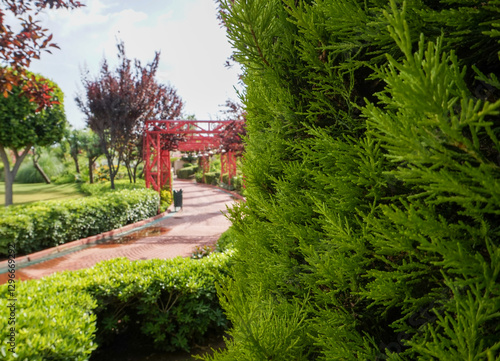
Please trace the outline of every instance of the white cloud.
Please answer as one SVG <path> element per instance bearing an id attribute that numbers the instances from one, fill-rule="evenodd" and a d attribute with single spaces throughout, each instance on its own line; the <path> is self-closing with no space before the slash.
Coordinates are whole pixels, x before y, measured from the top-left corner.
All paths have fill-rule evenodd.
<path id="1" fill-rule="evenodd" d="M 60 9 L 56 10 L 52 9 L 44 10 L 42 17 L 45 21 L 49 21 L 57 26 L 58 33 L 60 32 L 66 36 L 72 35 L 75 33 L 82 31 L 82 28 L 106 23 L 109 19 L 109 15 L 104 14 L 109 5 L 104 4 L 101 0 L 92 0 L 87 2 L 86 1 L 86 6 L 71 10 L 65 9 Z M 51 25 L 51 30 L 54 30 Z"/>
<path id="2" fill-rule="evenodd" d="M 216 118 L 219 107 L 228 98 L 236 98 L 234 87 L 237 83 L 238 69 L 229 70 L 223 66 L 231 52 L 224 30 L 220 28 L 216 16 L 216 8 L 213 0 L 186 0 L 181 2 L 164 0 L 134 1 L 123 0 L 116 2 L 97 0 L 88 0 L 86 8 L 70 11 L 47 11 L 50 15 L 41 23 L 51 31 L 61 50 L 54 50 L 53 55 L 44 54 L 41 61 L 33 63 L 32 70 L 53 79 L 62 89 L 66 96 L 65 106 L 68 119 L 76 127 L 83 127 L 85 123 L 82 114 L 77 108 L 73 100 L 77 88 L 81 83 L 79 69 L 86 64 L 91 74 L 97 74 L 104 56 L 112 65 L 116 63 L 116 40 L 121 38 L 124 42 L 128 58 L 137 58 L 145 63 L 153 59 L 155 50 L 161 51 L 158 79 L 175 87 L 178 93 L 185 100 L 185 113 L 194 114 L 200 119 Z"/>

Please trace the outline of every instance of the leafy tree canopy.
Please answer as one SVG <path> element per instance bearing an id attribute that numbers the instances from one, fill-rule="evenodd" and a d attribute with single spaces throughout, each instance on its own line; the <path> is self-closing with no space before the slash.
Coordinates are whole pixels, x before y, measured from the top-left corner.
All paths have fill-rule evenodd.
<path id="1" fill-rule="evenodd" d="M 37 87 L 44 90 L 43 97 L 51 106 L 45 106 L 40 110 L 39 104 L 22 95 L 24 83 L 12 86 L 12 96 L 6 97 L 0 97 L 0 156 L 4 165 L 5 181 L 5 206 L 12 204 L 12 184 L 22 162 L 33 146 L 48 146 L 62 139 L 67 124 L 63 104 L 63 93 L 55 83 L 40 76 L 25 71 L 29 78 L 37 81 Z M 8 149 L 10 149 L 14 159 L 9 159 Z M 17 72 L 10 69 L 7 70 L 15 74 Z"/>
<path id="2" fill-rule="evenodd" d="M 175 89 L 170 86 L 158 83 L 156 77 L 160 57 L 160 53 L 156 52 L 152 61 L 144 66 L 137 59 L 133 61 L 126 56 L 124 43 L 120 41 L 117 45 L 119 63 L 116 69 L 111 69 L 106 60 L 103 61 L 99 75 L 93 77 L 88 74 L 82 74 L 82 80 L 85 90 L 85 95 L 78 95 L 76 99 L 78 106 L 86 116 L 89 128 L 95 132 L 100 140 L 101 147 L 107 159 L 110 170 L 111 185 L 114 189 L 114 178 L 118 171 L 121 162 L 126 158 L 127 164 L 131 164 L 128 156 L 135 152 L 127 153 L 127 149 L 136 148 L 133 144 L 140 144 L 145 120 L 150 119 L 157 119 L 174 118 L 180 116 L 184 102 L 177 94 Z"/>
<path id="3" fill-rule="evenodd" d="M 244 152 L 244 144 L 243 140 L 246 135 L 246 113 L 240 104 L 228 99 L 225 104 L 226 109 L 223 112 L 228 120 L 234 120 L 226 126 L 223 132 L 219 135 L 222 149 L 236 153 L 239 156 Z"/>
<path id="4" fill-rule="evenodd" d="M 6 148 L 17 150 L 25 147 L 34 145 L 43 146 L 48 146 L 58 141 L 62 138 L 66 124 L 66 119 L 63 104 L 63 94 L 59 87 L 51 81 L 44 78 L 39 75 L 34 75 L 36 80 L 40 83 L 39 88 L 46 90 L 45 97 L 56 104 L 37 113 L 38 105 L 26 97 L 19 96 L 22 92 L 22 85 L 12 87 L 12 95 L 7 98 L 0 97 L 0 145 Z"/>
<path id="5" fill-rule="evenodd" d="M 42 51 L 50 52 L 50 47 L 59 48 L 52 40 L 52 34 L 48 35 L 36 17 L 41 11 L 47 8 L 54 9 L 63 8 L 72 9 L 83 6 L 79 1 L 71 0 L 40 0 L 36 1 L 14 0 L 0 0 L 0 65 L 8 66 L 18 71 L 13 73 L 6 68 L 0 68 L 0 93 L 7 98 L 13 91 L 13 86 L 22 86 L 22 94 L 38 104 L 37 111 L 46 106 L 50 106 L 51 102 L 44 96 L 45 90 L 38 87 L 37 79 L 25 72 L 33 59 L 39 59 Z M 13 14 L 19 22 L 19 31 L 16 31 L 12 25 L 5 22 L 5 17 L 8 12 Z"/>

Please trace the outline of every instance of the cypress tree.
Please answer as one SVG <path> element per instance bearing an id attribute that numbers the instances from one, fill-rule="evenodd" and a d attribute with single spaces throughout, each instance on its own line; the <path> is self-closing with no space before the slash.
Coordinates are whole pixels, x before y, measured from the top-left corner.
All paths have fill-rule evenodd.
<path id="1" fill-rule="evenodd" d="M 234 271 L 226 286 L 220 288 L 220 298 L 233 325 L 227 350 L 214 356 L 215 360 L 344 360 L 349 359 L 434 360 L 494 360 L 500 357 L 499 217 L 500 205 L 499 83 L 498 1 L 366 1 L 348 0 L 326 1 L 256 0 L 221 2 L 228 34 L 235 48 L 234 58 L 243 65 L 246 88 L 243 100 L 247 111 L 247 145 L 243 168 L 246 179 L 247 203 L 231 209 L 232 224 L 238 232 Z"/>

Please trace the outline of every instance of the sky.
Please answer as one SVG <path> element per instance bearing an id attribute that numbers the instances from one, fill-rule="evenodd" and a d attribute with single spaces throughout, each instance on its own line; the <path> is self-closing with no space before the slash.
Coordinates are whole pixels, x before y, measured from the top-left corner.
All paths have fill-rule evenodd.
<path id="1" fill-rule="evenodd" d="M 42 26 L 54 35 L 53 41 L 61 48 L 52 50 L 52 54 L 43 52 L 40 60 L 35 60 L 31 63 L 30 70 L 54 81 L 61 88 L 65 95 L 64 105 L 68 121 L 75 128 L 80 129 L 86 126 L 85 116 L 76 105 L 74 99 L 77 94 L 83 94 L 82 73 L 87 68 L 91 76 L 97 76 L 104 57 L 113 68 L 117 62 L 117 40 L 124 40 L 126 54 L 129 59 L 139 59 L 143 65 L 153 60 L 155 51 L 161 52 L 157 78 L 159 82 L 173 86 L 184 102 L 184 115 L 194 115 L 197 120 L 217 120 L 227 99 L 238 100 L 236 88 L 242 90 L 237 78 L 241 70 L 235 65 L 228 69 L 225 64 L 231 54 L 231 47 L 226 37 L 225 30 L 219 26 L 215 0 L 79 0 L 87 6 L 74 10 L 47 10 L 39 16 Z"/>

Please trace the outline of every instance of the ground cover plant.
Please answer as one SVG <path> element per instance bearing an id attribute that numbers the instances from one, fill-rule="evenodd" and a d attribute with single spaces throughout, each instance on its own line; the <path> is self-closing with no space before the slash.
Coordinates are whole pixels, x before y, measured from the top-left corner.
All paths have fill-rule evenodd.
<path id="1" fill-rule="evenodd" d="M 235 48 L 234 59 L 242 64 L 246 89 L 243 99 L 247 113 L 247 143 L 243 163 L 247 202 L 238 204 L 230 213 L 237 237 L 232 281 L 219 289 L 221 302 L 232 324 L 228 349 L 205 359 L 218 360 L 499 360 L 500 356 L 500 164 L 499 121 L 500 99 L 498 27 L 500 23 L 498 2 L 473 1 L 304 1 L 278 0 L 221 1 L 222 21 Z"/>
<path id="2" fill-rule="evenodd" d="M 7 317 L 0 317 L 2 347 L 0 351 L 3 360 L 52 360 L 56 361 L 87 360 L 96 349 L 131 328 L 139 329 L 145 335 L 154 341 L 155 347 L 161 350 L 189 350 L 192 344 L 201 342 L 206 335 L 222 332 L 227 322 L 218 301 L 215 284 L 221 283 L 230 266 L 231 253 L 214 253 L 200 260 L 181 258 L 165 260 L 130 261 L 122 258 L 102 262 L 89 269 L 58 273 L 40 280 L 25 281 L 16 284 L 15 321 L 15 354 L 9 350 L 10 328 Z M 8 310 L 9 297 L 0 297 L 0 307 Z M 0 285 L 0 292 L 2 296 L 8 293 L 8 285 Z"/>

